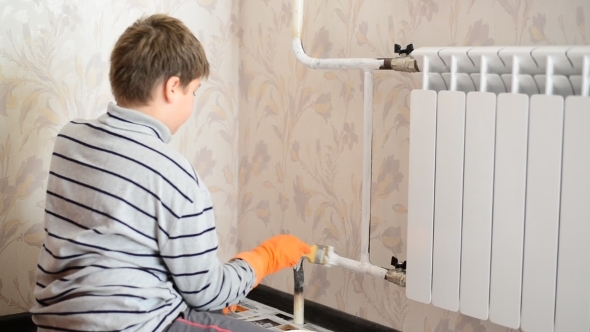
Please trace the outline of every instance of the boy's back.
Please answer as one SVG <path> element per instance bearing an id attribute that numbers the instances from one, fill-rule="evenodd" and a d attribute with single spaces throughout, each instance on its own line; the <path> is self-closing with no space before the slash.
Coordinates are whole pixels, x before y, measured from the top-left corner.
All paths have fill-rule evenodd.
<path id="1" fill-rule="evenodd" d="M 215 273 L 217 242 L 210 195 L 186 160 L 166 146 L 171 136 L 170 131 L 160 123 L 141 113 L 110 104 L 108 113 L 93 121 L 75 120 L 66 125 L 57 138 L 51 165 L 47 191 L 46 214 L 47 237 L 38 267 L 38 285 L 35 295 L 39 305 L 34 309 L 35 321 L 40 327 L 48 326 L 48 321 L 56 322 L 51 312 L 59 312 L 59 327 L 76 326 L 83 321 L 80 327 L 91 328 L 93 320 L 98 324 L 106 324 L 113 330 L 131 326 L 153 330 L 159 325 L 166 326 L 185 308 L 181 292 L 192 294 L 203 293 L 195 305 L 206 309 L 212 305 L 224 307 L 231 293 L 243 293 L 251 288 L 253 282 L 239 282 L 239 273 L 233 273 L 234 280 L 225 284 L 239 287 L 225 287 L 210 275 Z M 179 284 L 177 291 L 170 279 L 169 268 Z M 251 273 L 250 267 L 242 261 L 242 267 Z"/>
<path id="2" fill-rule="evenodd" d="M 37 270 L 36 303 L 31 312 L 40 331 L 162 331 L 173 332 L 198 330 L 213 325 L 217 330 L 251 332 L 261 330 L 252 324 L 205 312 L 221 310 L 237 303 L 268 274 L 293 266 L 310 250 L 309 246 L 293 236 L 277 235 L 250 251 L 240 253 L 229 262 L 221 263 L 217 256 L 218 242 L 210 194 L 188 161 L 165 144 L 192 113 L 195 93 L 209 73 L 209 65 L 202 45 L 182 22 L 166 15 L 157 14 L 137 21 L 126 30 L 116 43 L 111 55 L 110 82 L 117 105 L 110 104 L 106 113 L 93 121 L 76 120 L 69 123 L 61 130 L 56 140 L 47 188 L 45 221 L 46 235 Z"/>

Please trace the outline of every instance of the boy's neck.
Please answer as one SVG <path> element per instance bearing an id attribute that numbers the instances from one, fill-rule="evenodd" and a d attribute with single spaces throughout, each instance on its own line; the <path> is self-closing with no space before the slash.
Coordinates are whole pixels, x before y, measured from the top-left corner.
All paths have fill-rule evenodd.
<path id="1" fill-rule="evenodd" d="M 173 130 L 168 122 L 164 112 L 162 111 L 162 107 L 152 104 L 145 105 L 141 106 L 122 104 L 117 105 L 121 107 L 137 111 L 149 116 L 159 121 L 168 127 L 172 134 L 174 134 L 176 130 Z"/>

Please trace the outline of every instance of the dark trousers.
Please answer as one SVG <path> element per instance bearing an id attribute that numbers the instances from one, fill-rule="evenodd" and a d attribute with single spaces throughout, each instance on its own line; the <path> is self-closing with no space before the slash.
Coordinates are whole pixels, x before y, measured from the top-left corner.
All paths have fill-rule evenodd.
<path id="1" fill-rule="evenodd" d="M 203 312 L 196 311 L 191 309 L 186 309 L 164 332 L 248 332 L 266 332 L 267 330 L 255 324 L 226 316 L 221 313 Z"/>

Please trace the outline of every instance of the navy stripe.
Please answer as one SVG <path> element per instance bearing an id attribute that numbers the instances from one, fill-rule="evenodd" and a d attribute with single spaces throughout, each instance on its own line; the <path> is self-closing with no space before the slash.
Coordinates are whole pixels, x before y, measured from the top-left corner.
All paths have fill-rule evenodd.
<path id="1" fill-rule="evenodd" d="M 45 209 L 45 213 L 46 212 L 58 218 L 68 222 L 86 230 L 90 230 L 98 234 L 99 234 L 103 235 L 104 234 L 92 228 L 89 228 L 74 221 L 68 218 L 64 217 L 52 212 Z M 168 237 L 170 237 L 170 235 L 164 230 L 160 224 L 158 224 L 158 228 Z M 54 195 L 60 197 L 64 198 L 62 196 L 56 195 Z M 151 238 L 149 239 L 155 240 L 155 238 Z M 131 226 L 126 225 L 130 228 Z M 76 203 L 75 203 L 77 205 L 81 205 Z M 136 231 L 138 230 L 132 229 Z M 63 198 L 66 200 L 68 199 Z"/>
<path id="2" fill-rule="evenodd" d="M 96 233 L 99 234 L 104 234 L 94 229 L 89 228 L 78 223 L 68 218 L 64 217 L 46 209 L 45 208 L 45 212 L 55 217 L 63 220 L 70 223 L 75 225 L 83 229 L 87 230 L 91 230 Z"/>
<path id="3" fill-rule="evenodd" d="M 203 213 L 213 209 L 213 207 L 208 207 L 204 209 L 203 210 L 203 211 L 193 214 L 185 215 L 182 216 L 178 219 L 181 219 L 195 217 L 202 215 Z"/>
<path id="4" fill-rule="evenodd" d="M 172 211 L 170 207 L 163 203 L 159 196 L 149 190 L 138 183 L 130 179 L 116 173 L 88 164 L 84 163 L 54 152 L 53 155 L 57 156 L 64 159 L 78 164 L 84 166 L 109 174 L 129 182 L 142 189 L 157 199 L 165 209 L 169 211 L 176 219 L 180 218 L 180 216 Z"/>
<path id="5" fill-rule="evenodd" d="M 172 186 L 176 191 L 191 203 L 194 203 L 190 198 L 183 193 L 170 181 L 160 173 L 156 170 L 143 163 L 140 162 L 134 159 L 118 153 L 88 144 L 66 135 L 62 134 L 59 134 L 56 136 L 65 138 L 92 149 L 98 150 L 107 153 L 112 154 L 131 161 L 143 166 L 144 167 L 159 175 L 162 179 Z"/>
<path id="6" fill-rule="evenodd" d="M 141 209 L 133 204 L 122 198 L 118 196 L 105 191 L 95 187 L 88 185 L 72 179 L 56 173 L 52 171 L 48 173 L 64 180 L 74 183 L 87 188 L 101 193 L 119 200 L 123 202 L 132 207 L 138 211 L 151 218 L 157 221 L 157 217 L 146 212 Z"/>
<path id="7" fill-rule="evenodd" d="M 216 300 L 219 296 L 221 292 L 224 288 L 225 278 L 225 274 L 223 274 L 222 282 L 220 288 L 219 286 L 220 291 L 218 293 L 213 299 L 206 303 L 200 306 L 197 306 L 193 308 L 195 309 L 199 309 L 204 307 L 210 304 Z"/>
<path id="8" fill-rule="evenodd" d="M 191 273 L 173 274 L 171 274 L 175 277 L 193 276 L 196 275 L 205 274 L 209 272 L 209 270 L 204 270 L 206 271 L 199 271 Z"/>
<path id="9" fill-rule="evenodd" d="M 122 198 L 97 188 L 66 177 L 58 174 L 50 170 L 50 174 L 51 174 L 64 180 L 72 182 L 84 187 L 91 189 L 104 194 L 108 196 L 112 197 L 121 201 L 132 207 L 138 211 L 151 218 L 157 222 L 157 217 L 149 214 L 133 204 Z M 168 238 L 169 234 L 157 223 L 161 231 L 165 233 Z"/>
<path id="10" fill-rule="evenodd" d="M 169 274 L 175 277 L 193 276 L 196 275 L 205 274 L 209 272 L 209 270 L 193 272 L 189 273 L 173 274 L 168 271 L 158 269 L 154 268 L 145 268 L 145 269 L 154 271 L 165 274 Z M 53 257 L 57 259 L 68 259 L 75 258 L 87 255 L 92 255 L 96 253 L 87 253 L 75 255 L 65 256 L 60 256 L 56 255 L 52 252 L 43 244 L 43 248 Z M 91 265 L 94 266 L 102 267 L 103 266 L 95 265 Z M 112 269 L 116 268 L 117 267 L 112 267 Z M 133 288 L 137 288 L 139 287 L 135 287 Z M 161 289 L 165 289 L 167 288 L 163 288 Z M 119 286 L 122 287 L 124 286 Z M 132 286 L 127 286 L 130 287 Z"/>
<path id="11" fill-rule="evenodd" d="M 62 328 L 58 327 L 50 326 L 36 324 L 35 323 L 36 327 L 51 330 L 61 331 L 68 332 L 91 332 L 88 330 L 78 330 Z M 122 330 L 92 330 L 92 332 L 120 332 L 124 330 Z M 124 329 L 135 326 L 136 324 L 132 325 Z M 38 314 L 33 314 L 33 316 L 37 315 Z"/>
<path id="12" fill-rule="evenodd" d="M 116 297 L 135 298 L 143 300 L 147 300 L 147 298 L 140 296 L 133 295 L 127 294 L 106 294 L 102 295 L 96 294 L 79 294 L 72 298 L 76 299 L 84 297 Z M 43 300 L 35 298 L 36 301 L 40 304 L 44 306 L 46 306 L 51 305 L 46 302 L 47 301 L 62 297 L 78 289 L 72 289 L 68 291 L 67 291 L 55 296 Z"/>
<path id="13" fill-rule="evenodd" d="M 169 237 L 170 241 L 171 240 L 182 238 L 196 237 L 204 234 L 211 231 L 215 230 L 215 227 L 211 227 L 211 228 L 205 230 L 199 233 L 183 235 L 173 237 Z"/>
<path id="14" fill-rule="evenodd" d="M 120 121 L 128 123 L 145 127 L 151 129 L 158 138 L 163 142 L 163 141 L 158 132 L 153 128 L 147 125 L 141 124 L 136 123 L 122 118 L 116 116 L 111 114 L 112 113 L 107 112 L 107 115 Z"/>
<path id="15" fill-rule="evenodd" d="M 73 255 L 65 256 L 60 256 L 56 255 L 52 252 L 43 244 L 43 247 L 47 253 L 49 253 L 53 258 L 58 259 L 68 259 L 77 258 L 82 256 L 91 255 L 95 253 L 86 253 Z"/>
<path id="16" fill-rule="evenodd" d="M 111 135 L 117 137 L 133 142 L 150 150 L 162 156 L 167 159 L 173 163 L 194 181 L 198 184 L 196 179 L 190 174 L 179 164 L 174 160 L 168 156 L 159 151 L 140 142 L 125 136 L 106 130 L 106 129 L 95 126 L 89 123 L 83 123 L 71 121 L 71 123 L 79 125 L 84 125 L 94 129 Z"/>
<path id="17" fill-rule="evenodd" d="M 213 247 L 215 248 L 208 249 L 201 252 L 193 253 L 189 254 L 175 255 L 161 255 L 160 257 L 169 259 L 173 259 L 185 257 L 191 257 L 203 255 L 217 250 L 218 248 L 218 246 Z"/>
<path id="18" fill-rule="evenodd" d="M 152 257 L 173 259 L 185 257 L 191 257 L 198 256 L 217 250 L 219 246 L 200 252 L 187 254 L 177 255 L 168 255 L 148 254 L 132 253 L 124 251 L 116 250 L 94 245 L 89 244 L 66 238 L 57 235 L 47 231 L 48 235 L 55 238 L 77 244 L 83 246 L 89 247 L 106 251 L 111 252 L 115 252 L 132 256 L 139 257 Z"/>
<path id="19" fill-rule="evenodd" d="M 231 289 L 232 285 L 230 283 L 230 288 L 228 289 L 228 293 L 226 298 L 222 301 L 222 303 L 227 301 L 229 298 L 231 294 Z M 239 293 L 239 288 L 238 291 Z M 221 291 L 220 292 L 221 294 Z"/>
<path id="20" fill-rule="evenodd" d="M 118 222 L 126 226 L 137 233 L 142 235 L 147 238 L 157 242 L 156 238 L 150 236 L 134 228 L 121 220 L 114 217 L 106 213 L 97 210 L 90 207 L 74 201 L 52 192 L 48 190 L 47 189 L 47 194 L 60 198 L 66 201 L 94 212 L 109 218 Z"/>
<path id="21" fill-rule="evenodd" d="M 42 299 L 37 299 L 36 297 L 36 300 L 42 304 L 44 304 L 40 302 L 50 301 L 57 298 L 61 297 L 70 293 L 76 290 L 75 288 L 68 290 L 54 296 L 48 298 Z"/>
<path id="22" fill-rule="evenodd" d="M 153 332 L 158 330 L 158 329 L 163 323 L 171 314 L 176 312 L 176 310 L 185 302 L 181 301 L 180 301 L 176 307 L 166 315 L 163 318 L 160 322 L 155 328 L 153 331 Z"/>
<path id="23" fill-rule="evenodd" d="M 47 274 L 60 274 L 70 270 L 79 270 L 83 269 L 87 267 L 94 267 L 102 269 L 110 270 L 121 269 L 128 269 L 135 270 L 143 272 L 148 273 L 156 278 L 160 281 L 163 281 L 158 276 L 149 270 L 154 270 L 160 272 L 159 270 L 151 268 L 147 268 L 125 267 L 110 267 L 94 264 L 90 264 L 86 266 L 77 266 L 69 267 L 61 271 L 52 272 L 46 270 L 38 264 L 37 267 L 43 272 Z M 70 281 L 65 279 L 61 281 Z"/>
<path id="24" fill-rule="evenodd" d="M 120 285 L 115 284 L 111 285 L 100 285 L 95 287 L 119 287 L 123 288 L 140 289 L 144 289 L 144 287 L 139 287 L 127 285 Z M 171 289 L 164 287 L 150 287 L 153 289 L 158 289 L 167 290 L 168 292 L 176 297 L 176 293 L 175 295 L 171 290 Z"/>
<path id="25" fill-rule="evenodd" d="M 41 288 L 46 288 L 46 286 L 41 284 L 42 283 L 36 282 L 36 285 L 40 287 Z"/>
<path id="26" fill-rule="evenodd" d="M 86 266 L 76 266 L 68 267 L 60 271 L 53 272 L 45 270 L 40 264 L 37 264 L 37 267 L 43 272 L 47 274 L 60 274 L 73 270 L 80 270 L 86 268 Z"/>
<path id="27" fill-rule="evenodd" d="M 142 289 L 145 287 L 140 287 L 128 285 L 123 285 L 114 284 L 110 285 L 100 285 L 95 287 L 118 287 L 136 289 Z M 152 287 L 151 288 L 168 290 L 170 289 L 163 287 Z"/>
<path id="28" fill-rule="evenodd" d="M 111 252 L 115 252 L 124 254 L 137 257 L 159 257 L 159 255 L 155 254 L 145 254 L 133 253 L 122 251 L 107 248 L 99 246 L 84 243 L 74 240 L 62 237 L 57 235 L 50 232 L 47 232 L 49 236 L 62 240 L 77 244 L 79 245 L 88 247 L 102 250 Z"/>
<path id="29" fill-rule="evenodd" d="M 55 312 L 37 313 L 34 315 L 41 316 L 69 316 L 73 315 L 94 314 L 144 314 L 151 313 L 158 310 L 162 309 L 171 305 L 170 303 L 169 303 L 147 311 L 141 311 L 119 310 L 95 310 L 91 311 L 69 312 Z"/>
<path id="30" fill-rule="evenodd" d="M 239 279 L 241 283 L 242 279 L 237 270 L 233 265 L 229 264 L 225 265 L 228 266 L 232 268 L 236 273 L 236 275 Z"/>
<path id="31" fill-rule="evenodd" d="M 177 286 L 177 290 L 181 293 L 186 294 L 197 294 L 209 288 L 210 284 L 211 283 L 209 283 L 201 289 L 196 291 L 184 291 L 180 290 Z"/>

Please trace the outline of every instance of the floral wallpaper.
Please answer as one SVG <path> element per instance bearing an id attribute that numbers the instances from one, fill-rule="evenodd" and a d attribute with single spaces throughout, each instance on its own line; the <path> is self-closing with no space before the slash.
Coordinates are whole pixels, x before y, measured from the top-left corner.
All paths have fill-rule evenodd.
<path id="1" fill-rule="evenodd" d="M 298 64 L 291 49 L 291 18 L 294 2 L 290 0 L 132 0 L 116 1 L 32 0 L 26 1 L 0 0 L 0 259 L 0 316 L 28 310 L 32 302 L 35 265 L 43 238 L 42 223 L 45 186 L 53 142 L 59 128 L 72 118 L 98 116 L 112 99 L 108 82 L 108 59 L 112 45 L 126 27 L 143 14 L 166 12 L 183 20 L 205 44 L 213 73 L 198 94 L 195 114 L 174 138 L 172 145 L 190 159 L 213 192 L 223 260 L 242 250 L 248 250 L 272 235 L 289 232 L 311 243 L 334 245 L 339 254 L 357 259 L 360 252 L 360 225 L 362 150 L 362 73 L 356 70 L 344 71 L 313 70 Z M 424 46 L 590 44 L 590 3 L 586 0 L 449 0 L 332 0 L 328 1 L 306 1 L 303 41 L 306 52 L 315 57 L 376 57 L 393 55 L 394 44 Z M 375 72 L 371 247 L 371 262 L 386 267 L 392 254 L 405 260 L 410 89 L 419 87 L 419 76 L 390 72 Z M 379 280 L 336 268 L 327 269 L 306 264 L 305 298 L 405 331 L 443 332 L 448 331 L 504 331 L 508 329 L 406 299 L 403 289 Z M 292 272 L 284 271 L 267 278 L 263 283 L 287 292 L 293 292 Z"/>
<path id="2" fill-rule="evenodd" d="M 250 0 L 240 10 L 240 158 L 239 247 L 245 249 L 274 234 L 290 232 L 312 243 L 333 245 L 339 254 L 356 259 L 360 257 L 360 243 L 363 105 L 363 76 L 359 70 L 336 71 L 311 69 L 303 66 L 293 57 L 291 17 L 295 1 Z M 590 44 L 590 2 L 583 0 L 343 0 L 339 1 L 306 1 L 304 6 L 303 43 L 305 51 L 312 57 L 392 57 L 394 44 L 422 46 Z M 374 116 L 371 244 L 371 262 L 387 267 L 392 255 L 405 260 L 408 176 L 409 96 L 411 90 L 420 86 L 420 75 L 376 71 L 374 83 Z M 383 281 L 337 268 L 327 269 L 306 264 L 305 294 L 306 298 L 403 331 L 462 331 L 476 332 L 509 330 L 503 327 L 406 299 L 403 289 Z M 263 283 L 287 292 L 293 292 L 292 272 L 284 271 L 268 278 Z"/>
<path id="3" fill-rule="evenodd" d="M 108 78 L 109 58 L 112 47 L 124 29 L 141 16 L 161 12 L 168 13 L 183 20 L 204 44 L 212 69 L 212 74 L 199 91 L 196 102 L 196 112 L 174 137 L 171 144 L 188 158 L 211 188 L 218 218 L 218 233 L 224 246 L 220 248 L 222 259 L 228 259 L 237 252 L 238 142 L 238 43 L 232 18 L 236 16 L 238 3 L 212 0 L 178 0 L 164 1 L 148 0 L 102 1 L 48 0 L 21 1 L 0 0 L 0 135 L 0 316 L 28 310 L 34 301 L 32 293 L 38 253 L 43 240 L 43 215 L 46 183 L 50 158 L 57 131 L 68 121 L 75 118 L 91 118 L 105 112 L 107 103 L 112 100 Z"/>

